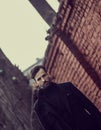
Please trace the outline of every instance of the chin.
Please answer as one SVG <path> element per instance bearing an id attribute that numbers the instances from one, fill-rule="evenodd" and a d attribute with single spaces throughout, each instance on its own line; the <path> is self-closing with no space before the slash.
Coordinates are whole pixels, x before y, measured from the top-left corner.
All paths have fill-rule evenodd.
<path id="1" fill-rule="evenodd" d="M 47 88 L 49 85 L 48 81 L 47 83 L 46 83 L 42 86 L 40 87 L 43 88 Z"/>
<path id="2" fill-rule="evenodd" d="M 46 82 L 44 85 L 45 87 L 46 85 L 46 87 L 50 85 L 50 82 Z"/>

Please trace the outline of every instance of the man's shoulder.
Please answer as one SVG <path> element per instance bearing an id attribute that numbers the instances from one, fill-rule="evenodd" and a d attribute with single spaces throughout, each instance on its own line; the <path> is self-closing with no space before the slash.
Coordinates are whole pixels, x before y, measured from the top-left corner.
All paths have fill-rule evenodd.
<path id="1" fill-rule="evenodd" d="M 65 83 L 61 83 L 57 84 L 58 88 L 62 91 L 69 92 L 71 92 L 74 87 L 74 85 L 70 82 L 63 82 Z"/>
<path id="2" fill-rule="evenodd" d="M 56 84 L 61 87 L 66 87 L 75 86 L 70 82 L 65 82 L 63 83 Z"/>

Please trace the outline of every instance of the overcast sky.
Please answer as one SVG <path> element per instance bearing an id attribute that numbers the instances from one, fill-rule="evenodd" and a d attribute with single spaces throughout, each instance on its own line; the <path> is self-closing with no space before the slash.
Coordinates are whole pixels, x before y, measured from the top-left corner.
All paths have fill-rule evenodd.
<path id="1" fill-rule="evenodd" d="M 49 29 L 49 26 L 45 23 L 41 17 L 35 9 L 30 3 L 28 0 L 0 0 L 0 47 L 3 51 L 5 54 L 13 64 L 19 66 L 19 67 L 22 71 L 24 70 L 36 62 L 36 58 L 40 58 L 44 57 L 44 53 L 48 43 L 49 42 L 45 41 L 45 38 L 47 35 L 46 31 Z M 58 5 L 58 0 L 47 0 L 56 11 L 57 13 Z"/>

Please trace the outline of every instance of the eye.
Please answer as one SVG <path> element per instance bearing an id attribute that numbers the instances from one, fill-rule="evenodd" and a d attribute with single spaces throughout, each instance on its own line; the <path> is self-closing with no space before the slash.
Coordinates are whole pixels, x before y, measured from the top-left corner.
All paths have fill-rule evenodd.
<path id="1" fill-rule="evenodd" d="M 48 74 L 43 74 L 42 78 L 43 77 L 44 77 Z"/>
<path id="2" fill-rule="evenodd" d="M 41 77 L 36 80 L 38 81 L 42 80 L 41 79 Z"/>

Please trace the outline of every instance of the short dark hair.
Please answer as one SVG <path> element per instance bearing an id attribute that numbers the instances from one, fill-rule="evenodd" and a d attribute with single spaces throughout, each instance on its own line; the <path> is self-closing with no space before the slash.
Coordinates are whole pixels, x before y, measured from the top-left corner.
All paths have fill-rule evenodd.
<path id="1" fill-rule="evenodd" d="M 47 72 L 46 68 L 42 65 L 38 65 L 34 67 L 31 71 L 31 78 L 35 79 L 34 78 L 35 76 L 40 69 L 42 69 L 46 72 Z"/>

